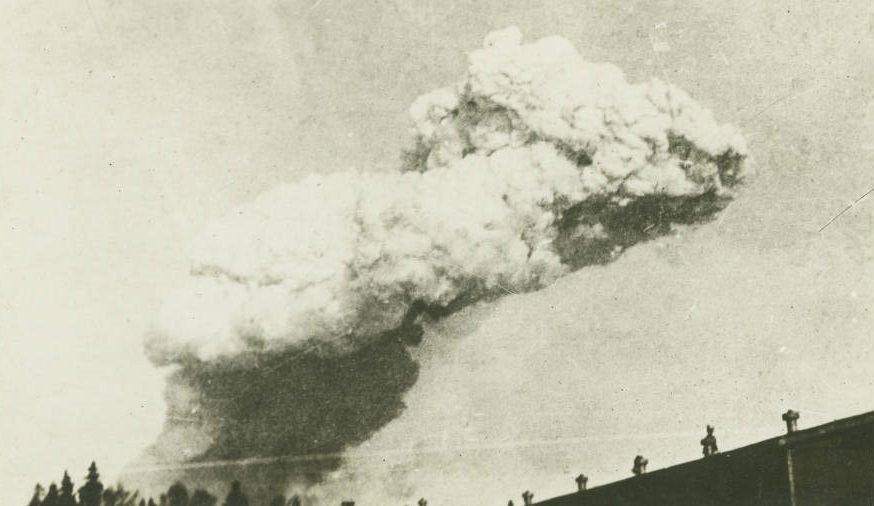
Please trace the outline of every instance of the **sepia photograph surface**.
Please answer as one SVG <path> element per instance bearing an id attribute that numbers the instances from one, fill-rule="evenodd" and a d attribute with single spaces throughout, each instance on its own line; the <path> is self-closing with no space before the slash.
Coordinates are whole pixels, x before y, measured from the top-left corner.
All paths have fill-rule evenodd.
<path id="1" fill-rule="evenodd" d="M 5 0 L 0 12 L 0 505 L 30 506 L 872 506 L 874 498 L 874 7 L 869 0 L 608 1 L 216 0 Z"/>

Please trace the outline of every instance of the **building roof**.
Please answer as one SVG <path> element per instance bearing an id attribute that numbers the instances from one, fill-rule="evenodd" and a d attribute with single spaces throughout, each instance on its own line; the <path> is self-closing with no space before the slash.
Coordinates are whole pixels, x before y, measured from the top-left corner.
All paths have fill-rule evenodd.
<path id="1" fill-rule="evenodd" d="M 591 488 L 581 493 L 576 492 L 540 501 L 540 505 L 577 503 L 583 496 L 591 494 L 596 495 L 607 494 L 631 486 L 639 486 L 666 480 L 675 481 L 683 476 L 695 474 L 701 467 L 738 465 L 742 463 L 762 461 L 764 456 L 782 452 L 784 448 L 792 448 L 809 442 L 843 433 L 851 432 L 859 428 L 870 427 L 874 430 L 874 411 L 836 420 L 818 426 L 781 435 L 707 457 L 671 466 Z"/>

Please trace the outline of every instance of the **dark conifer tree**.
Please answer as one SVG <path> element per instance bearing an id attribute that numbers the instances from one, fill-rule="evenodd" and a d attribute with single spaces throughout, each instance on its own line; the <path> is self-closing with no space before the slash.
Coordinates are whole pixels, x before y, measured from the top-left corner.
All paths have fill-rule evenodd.
<path id="1" fill-rule="evenodd" d="M 289 506 L 302 506 L 301 498 L 297 495 L 293 495 L 289 502 Z"/>
<path id="2" fill-rule="evenodd" d="M 239 481 L 235 481 L 231 484 L 231 488 L 222 506 L 249 506 L 247 497 L 242 493 L 241 485 Z"/>
<path id="3" fill-rule="evenodd" d="M 136 506 L 139 495 L 139 491 L 132 492 L 125 489 L 122 484 L 118 484 L 117 487 L 115 501 L 115 506 Z"/>
<path id="4" fill-rule="evenodd" d="M 78 490 L 79 501 L 82 506 L 100 506 L 101 499 L 104 488 L 103 484 L 99 480 L 99 475 L 96 464 L 93 461 L 88 469 L 88 473 L 86 477 L 86 483 Z"/>
<path id="5" fill-rule="evenodd" d="M 34 492 L 32 497 L 27 506 L 41 506 L 42 500 L 42 496 L 43 488 L 38 482 L 34 488 Z"/>
<path id="6" fill-rule="evenodd" d="M 66 470 L 62 479 L 59 497 L 59 506 L 77 506 L 77 502 L 74 493 L 74 486 Z"/>
<path id="7" fill-rule="evenodd" d="M 59 494 L 57 486 L 55 483 L 52 483 L 49 488 L 47 493 L 40 506 L 59 506 Z"/>
<path id="8" fill-rule="evenodd" d="M 189 500 L 189 494 L 187 489 L 184 484 L 180 482 L 175 482 L 168 490 L 166 494 L 168 506 L 188 506 Z"/>
<path id="9" fill-rule="evenodd" d="M 115 488 L 111 487 L 106 488 L 102 494 L 103 500 L 103 506 L 136 506 L 139 496 L 139 492 L 131 492 L 125 489 L 122 484 L 118 484 Z"/>
<path id="10" fill-rule="evenodd" d="M 148 506 L 158 506 L 152 498 L 149 498 L 148 502 Z"/>
<path id="11" fill-rule="evenodd" d="M 270 506 L 286 506 L 286 499 L 284 495 L 278 495 L 274 497 L 270 503 Z"/>
<path id="12" fill-rule="evenodd" d="M 189 502 L 189 506 L 215 506 L 218 500 L 218 499 L 207 491 L 203 489 L 196 489 L 193 493 Z"/>
<path id="13" fill-rule="evenodd" d="M 115 500 L 116 494 L 114 488 L 110 486 L 111 487 L 106 487 L 102 494 L 102 498 L 103 506 L 115 506 Z"/>
<path id="14" fill-rule="evenodd" d="M 140 499 L 139 506 L 147 506 L 146 504 L 146 500 L 144 499 Z"/>

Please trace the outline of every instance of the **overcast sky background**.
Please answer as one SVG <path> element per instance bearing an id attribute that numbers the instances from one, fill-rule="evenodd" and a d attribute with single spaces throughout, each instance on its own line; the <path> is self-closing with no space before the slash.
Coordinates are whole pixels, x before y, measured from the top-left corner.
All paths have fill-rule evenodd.
<path id="1" fill-rule="evenodd" d="M 614 265 L 584 270 L 543 291 L 465 312 L 434 331 L 457 339 L 420 350 L 424 370 L 404 416 L 378 438 L 384 445 L 421 424 L 454 424 L 441 405 L 472 406 L 494 413 L 537 413 L 501 431 L 506 437 L 539 432 L 546 438 L 658 433 L 700 432 L 705 422 L 717 423 L 724 448 L 781 432 L 780 413 L 789 407 L 802 411 L 802 427 L 874 408 L 872 276 L 874 272 L 874 199 L 862 202 L 820 232 L 825 223 L 874 184 L 874 7 L 867 1 L 686 2 L 506 1 L 446 2 L 417 6 L 405 1 L 277 0 L 243 6 L 231 1 L 5 0 L 0 10 L 0 373 L 0 502 L 24 504 L 35 481 L 58 481 L 66 467 L 78 483 L 93 458 L 110 479 L 159 432 L 163 417 L 162 376 L 142 356 L 141 338 L 164 295 L 186 272 L 190 240 L 205 224 L 278 183 L 355 166 L 377 171 L 394 166 L 407 129 L 406 108 L 421 93 L 454 81 L 465 69 L 465 54 L 490 30 L 516 23 L 529 40 L 554 33 L 568 37 L 590 60 L 615 62 L 633 82 L 657 75 L 677 84 L 746 133 L 761 174 L 717 222 L 698 230 L 637 247 Z M 645 450 L 656 466 L 698 456 L 694 435 L 679 450 L 675 439 L 612 440 L 586 455 L 600 480 L 625 475 L 635 452 Z M 586 451 L 570 444 L 567 455 Z"/>

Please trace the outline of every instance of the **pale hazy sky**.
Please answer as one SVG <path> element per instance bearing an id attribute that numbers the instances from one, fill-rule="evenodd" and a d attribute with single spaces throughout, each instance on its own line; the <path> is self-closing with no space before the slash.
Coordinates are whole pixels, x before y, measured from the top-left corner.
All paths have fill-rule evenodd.
<path id="1" fill-rule="evenodd" d="M 78 482 L 93 458 L 110 478 L 158 434 L 163 416 L 162 375 L 143 359 L 140 340 L 164 294 L 186 273 L 190 238 L 209 221 L 283 180 L 355 166 L 376 169 L 394 165 L 410 101 L 422 92 L 454 81 L 464 68 L 464 56 L 489 30 L 516 23 L 528 39 L 554 33 L 570 38 L 587 58 L 617 63 L 635 81 L 658 75 L 675 83 L 746 132 L 761 174 L 718 223 L 687 236 L 639 247 L 616 265 L 583 271 L 536 295 L 512 298 L 493 309 L 492 325 L 468 332 L 491 344 L 506 332 L 539 335 L 546 348 L 590 332 L 602 346 L 574 345 L 581 365 L 596 354 L 587 374 L 596 403 L 613 405 L 619 418 L 593 417 L 591 430 L 604 435 L 630 415 L 661 406 L 622 430 L 664 432 L 703 422 L 699 416 L 729 417 L 738 434 L 769 435 L 780 428 L 769 424 L 791 403 L 809 424 L 874 408 L 872 381 L 874 268 L 874 201 L 862 202 L 820 233 L 819 227 L 874 184 L 874 7 L 868 1 L 689 2 L 505 1 L 447 2 L 420 7 L 404 1 L 277 0 L 244 7 L 232 1 L 6 0 L 0 10 L 0 378 L 0 502 L 25 503 L 34 482 L 58 480 L 66 467 Z M 418 390 L 465 390 L 465 386 L 435 378 L 466 376 L 430 367 L 427 358 Z M 685 398 L 672 404 L 661 397 L 662 378 L 676 378 Z M 641 389 L 632 397 L 603 385 L 623 382 Z M 534 367 L 543 378 L 563 369 Z M 612 345 L 633 339 L 650 343 L 642 346 Z M 408 424 L 419 420 L 413 400 Z M 545 357 L 569 351 L 558 344 Z"/>

